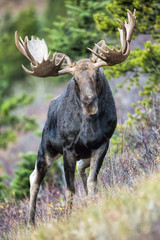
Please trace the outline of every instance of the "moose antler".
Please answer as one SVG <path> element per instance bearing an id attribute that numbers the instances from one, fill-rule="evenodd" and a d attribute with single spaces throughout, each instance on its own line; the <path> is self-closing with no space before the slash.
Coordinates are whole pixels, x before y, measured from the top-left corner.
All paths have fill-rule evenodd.
<path id="1" fill-rule="evenodd" d="M 31 63 L 31 67 L 34 71 L 29 71 L 26 67 L 22 66 L 25 72 L 31 75 L 41 77 L 58 76 L 67 73 L 72 73 L 73 69 L 73 63 L 69 57 L 64 54 L 59 53 L 55 53 L 54 52 L 53 57 L 50 61 L 50 51 L 48 54 L 48 48 L 43 38 L 42 40 L 38 39 L 40 38 L 34 39 L 33 35 L 30 41 L 26 35 L 24 42 L 20 36 L 20 42 L 18 39 L 17 30 L 15 33 L 15 43 L 20 52 L 26 57 L 28 58 Z M 61 70 L 60 69 L 64 61 L 65 61 L 69 62 L 69 66 L 72 68 L 68 68 Z M 60 59 L 58 63 L 56 57 Z"/>
<path id="2" fill-rule="evenodd" d="M 99 44 L 95 44 L 96 49 L 100 50 L 99 51 L 95 51 L 95 47 L 93 50 L 89 48 L 88 49 L 95 55 L 100 59 L 103 61 L 95 63 L 95 66 L 99 68 L 99 67 L 104 66 L 112 66 L 119 63 L 123 62 L 128 56 L 130 52 L 130 44 L 134 27 L 135 25 L 136 16 L 135 15 L 136 11 L 135 8 L 133 13 L 132 15 L 131 11 L 127 10 L 128 20 L 128 24 L 125 20 L 125 25 L 121 20 L 117 19 L 119 22 L 122 28 L 123 29 L 118 29 L 120 33 L 121 48 L 122 49 L 118 51 L 115 47 L 112 49 L 110 48 L 106 45 L 104 40 L 100 41 L 101 45 L 103 45 L 103 47 L 98 45 Z"/>
<path id="3" fill-rule="evenodd" d="M 40 40 L 39 38 L 35 39 L 32 37 L 30 41 L 26 35 L 24 42 L 21 37 L 19 42 L 17 32 L 15 32 L 15 43 L 20 52 L 26 57 L 28 58 L 31 63 L 31 67 L 33 71 L 30 71 L 22 65 L 25 72 L 31 75 L 41 77 L 58 76 L 63 74 L 70 73 L 74 74 L 75 70 L 75 64 L 67 55 L 60 53 L 54 53 L 52 58 L 50 61 L 50 51 L 48 54 L 48 49 L 44 39 Z M 92 53 L 91 61 L 94 63 L 95 69 L 104 66 L 112 66 L 119 63 L 123 62 L 128 56 L 130 52 L 130 44 L 135 23 L 136 15 L 135 17 L 136 10 L 134 10 L 133 14 L 127 9 L 128 20 L 128 24 L 125 20 L 125 25 L 122 21 L 118 19 L 122 29 L 118 29 L 120 33 L 121 50 L 114 49 L 116 48 L 111 49 L 106 45 L 104 40 L 102 40 L 92 49 L 88 48 Z"/>

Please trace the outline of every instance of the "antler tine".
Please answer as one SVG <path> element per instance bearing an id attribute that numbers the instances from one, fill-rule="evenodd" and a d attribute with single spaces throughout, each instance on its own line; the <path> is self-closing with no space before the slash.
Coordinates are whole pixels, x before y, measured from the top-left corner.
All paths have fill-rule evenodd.
<path id="1" fill-rule="evenodd" d="M 61 67 L 62 64 L 65 58 L 65 53 L 62 58 L 59 62 L 59 64 L 58 62 L 56 66 Z"/>
<path id="2" fill-rule="evenodd" d="M 127 34 L 126 29 L 123 23 L 120 19 L 117 19 L 118 21 L 121 25 L 122 29 L 118 28 L 120 35 L 120 40 L 122 49 L 122 53 L 124 53 L 126 50 L 126 46 L 127 46 L 126 42 L 126 38 Z"/>
<path id="3" fill-rule="evenodd" d="M 65 54 L 63 54 L 63 56 L 57 64 L 56 66 L 58 67 L 62 67 L 61 66 L 65 58 Z M 56 62 L 56 59 L 57 53 L 56 51 L 53 55 L 52 61 Z"/>
<path id="4" fill-rule="evenodd" d="M 95 52 L 95 51 L 90 48 L 87 47 L 88 51 L 89 50 L 95 55 L 102 60 L 105 61 L 105 58 L 99 54 Z M 99 47 L 99 46 L 98 45 L 98 47 Z"/>
<path id="5" fill-rule="evenodd" d="M 130 44 L 133 31 L 135 25 L 135 21 L 136 17 L 135 16 L 136 10 L 134 10 L 133 15 L 128 9 L 127 11 L 128 19 L 128 23 L 125 22 L 125 25 L 121 20 L 117 19 L 120 24 L 122 28 L 123 29 L 118 29 L 120 33 L 121 48 L 122 49 L 118 51 L 115 47 L 112 49 L 107 46 L 104 41 L 101 41 L 97 44 L 94 45 L 97 47 L 92 50 L 93 49 L 88 48 L 90 51 L 100 59 L 104 62 L 98 62 L 98 58 L 97 61 L 96 59 L 97 63 L 95 63 L 95 58 L 93 57 L 91 57 L 91 61 L 92 59 L 95 64 L 95 67 L 99 67 L 109 65 L 107 66 L 112 66 L 116 64 L 118 64 L 124 61 L 128 56 L 130 52 Z M 107 51 L 106 49 L 107 47 Z"/>
<path id="6" fill-rule="evenodd" d="M 30 52 L 28 48 L 28 44 L 29 40 L 27 35 L 25 38 L 24 45 L 24 47 L 28 57 L 29 57 L 30 61 L 36 65 L 37 65 L 37 63 L 34 58 Z M 31 41 L 33 41 L 34 40 L 33 35 Z"/>
<path id="7" fill-rule="evenodd" d="M 34 71 L 31 71 L 27 69 L 23 64 L 22 66 L 23 70 L 28 74 L 35 76 Z M 33 65 L 31 64 L 32 69 L 33 69 Z"/>
<path id="8" fill-rule="evenodd" d="M 57 53 L 56 51 L 53 55 L 52 60 L 53 61 L 55 62 L 56 57 Z"/>
<path id="9" fill-rule="evenodd" d="M 133 15 L 130 10 L 127 9 L 128 21 L 128 25 L 126 21 L 125 22 L 125 26 L 127 33 L 127 42 L 128 40 L 130 44 L 131 40 L 132 37 L 133 31 L 135 24 L 136 18 L 135 13 L 136 15 L 136 9 L 134 9 Z"/>
<path id="10" fill-rule="evenodd" d="M 15 35 L 15 43 L 19 51 L 26 57 L 31 61 L 31 60 L 28 56 L 26 52 L 24 47 L 24 43 L 21 37 L 20 38 L 20 39 L 22 43 L 22 45 L 18 39 L 18 35 L 16 30 Z"/>
<path id="11" fill-rule="evenodd" d="M 104 54 L 106 53 L 106 51 L 98 45 L 97 44 L 93 44 Z"/>

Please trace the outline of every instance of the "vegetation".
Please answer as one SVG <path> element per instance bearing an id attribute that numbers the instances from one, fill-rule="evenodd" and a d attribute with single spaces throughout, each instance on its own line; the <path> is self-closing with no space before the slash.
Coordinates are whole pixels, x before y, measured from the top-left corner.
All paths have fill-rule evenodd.
<path id="1" fill-rule="evenodd" d="M 31 7 L 26 10 L 19 13 L 19 15 L 14 18 L 11 17 L 11 13 L 7 12 L 4 17 L 3 22 L 0 26 L 1 37 L 0 40 L 0 68 L 1 72 L 0 79 L 0 148 L 6 148 L 9 142 L 14 141 L 16 136 L 16 131 L 22 129 L 22 125 L 24 130 L 35 129 L 36 123 L 33 118 L 29 118 L 20 114 L 18 115 L 13 113 L 14 110 L 19 109 L 23 107 L 32 102 L 34 98 L 33 96 L 29 96 L 25 93 L 18 93 L 18 96 L 14 96 L 11 94 L 12 88 L 17 81 L 23 79 L 24 75 L 23 71 L 20 71 L 19 68 L 24 58 L 16 50 L 14 42 L 14 33 L 17 28 L 22 35 L 23 36 L 32 34 L 37 32 L 38 27 L 38 23 L 35 16 L 35 10 Z M 8 95 L 12 96 L 9 99 Z M 18 23 L 21 22 L 21 25 Z M 6 50 L 4 53 L 4 49 Z"/>
<path id="2" fill-rule="evenodd" d="M 18 162 L 18 167 L 15 172 L 15 177 L 12 186 L 12 190 L 14 193 L 16 199 L 24 198 L 28 196 L 29 194 L 29 177 L 32 172 L 34 169 L 36 158 L 36 154 L 30 152 L 30 153 L 25 154 L 21 154 L 21 156 L 23 160 L 19 164 Z"/>
<path id="3" fill-rule="evenodd" d="M 14 33 L 17 29 L 23 38 L 26 35 L 32 35 L 38 33 L 39 23 L 36 14 L 35 9 L 31 6 L 26 10 L 21 11 L 17 16 L 13 17 L 11 13 L 8 11 L 4 14 L 3 19 L 0 23 L 0 35 L 1 33 L 0 42 L 0 105 L 0 149 L 6 149 L 11 142 L 15 142 L 17 136 L 19 132 L 24 132 L 37 129 L 37 123 L 34 117 L 28 117 L 23 114 L 23 108 L 27 105 L 32 103 L 34 99 L 33 95 L 29 96 L 26 92 L 20 93 L 18 91 L 18 96 L 13 95 L 13 88 L 15 84 L 19 81 L 25 80 L 25 75 L 23 71 L 18 68 L 23 62 L 28 64 L 22 55 L 16 49 L 14 41 Z M 0 198 L 1 200 L 10 195 L 8 192 L 12 190 L 4 185 L 5 178 L 6 180 L 6 175 L 2 173 L 0 176 Z"/>
<path id="4" fill-rule="evenodd" d="M 16 49 L 16 47 L 14 41 L 14 34 L 16 30 L 17 30 L 22 37 L 23 39 L 26 35 L 30 36 L 38 33 L 39 25 L 35 10 L 33 7 L 30 7 L 26 10 L 24 10 L 17 15 L 16 17 L 12 17 L 11 13 L 10 12 L 6 12 L 3 21 L 0 26 L 0 31 L 1 35 L 0 42 L 0 68 L 1 72 L 0 79 L 0 96 L 3 97 L 13 88 L 10 88 L 14 85 L 15 81 L 23 79 L 26 76 L 23 71 L 19 69 L 19 65 L 20 67 L 23 61 L 24 64 L 28 64 L 28 62 Z M 6 51 L 4 55 L 4 50 Z"/>
<path id="5" fill-rule="evenodd" d="M 152 1 L 150 0 L 146 2 L 145 0 L 137 1 L 139 0 L 133 1 L 134 0 L 126 1 L 113 0 L 108 2 L 106 5 L 106 12 L 99 12 L 94 15 L 94 18 L 96 22 L 97 26 L 98 29 L 102 31 L 108 32 L 112 34 L 117 32 L 117 28 L 119 25 L 116 20 L 116 19 L 121 17 L 122 21 L 126 19 L 126 13 L 125 9 L 130 9 L 133 13 L 134 7 L 136 10 L 136 17 L 138 24 L 136 24 L 134 32 L 134 36 L 141 33 L 148 34 L 152 33 L 154 38 L 158 39 L 159 41 L 159 23 L 160 19 L 159 17 L 160 7 L 157 0 Z"/>
<path id="6" fill-rule="evenodd" d="M 130 54 L 127 60 L 122 63 L 123 64 L 116 65 L 110 68 L 106 68 L 105 73 L 108 79 L 116 78 L 122 76 L 129 75 L 130 77 L 122 83 L 117 85 L 117 88 L 125 88 L 129 91 L 135 86 L 141 88 L 138 93 L 142 98 L 137 103 L 131 104 L 135 112 L 134 114 L 128 113 L 128 118 L 123 127 L 128 140 L 134 148 L 142 144 L 137 144 L 136 137 L 137 129 L 140 129 L 139 125 L 141 125 L 142 131 L 142 136 L 144 133 L 144 139 L 148 140 L 148 135 L 144 129 L 153 128 L 155 133 L 158 131 L 160 120 L 159 98 L 160 80 L 160 63 L 159 59 L 160 49 L 159 39 L 160 33 L 158 24 L 159 20 L 160 9 L 157 1 L 143 2 L 145 1 L 114 1 L 114 0 L 107 3 L 106 8 L 106 13 L 98 13 L 94 15 L 94 18 L 98 29 L 113 35 L 117 31 L 118 23 L 114 22 L 116 18 L 121 15 L 121 19 L 125 18 L 125 13 L 124 9 L 130 9 L 132 12 L 135 7 L 136 9 L 136 15 L 137 23 L 135 27 L 134 35 L 138 35 L 142 33 L 149 34 L 151 38 L 157 40 L 154 44 L 150 41 L 144 42 L 144 48 L 142 49 L 135 48 Z M 117 127 L 115 135 L 112 140 L 113 146 L 117 149 L 121 127 Z M 148 143 L 149 149 L 153 144 L 148 142 Z M 142 78 L 146 80 L 142 83 Z"/>
<path id="7" fill-rule="evenodd" d="M 142 100 L 138 102 L 138 106 L 133 105 L 135 108 L 135 114 L 133 117 L 130 113 L 128 117 L 132 120 L 139 121 L 140 118 L 145 118 L 144 108 L 148 108 L 152 105 L 155 98 L 160 88 L 160 61 L 159 57 L 160 51 L 160 43 L 155 43 L 153 44 L 149 41 L 144 44 L 144 49 L 139 49 L 137 48 L 133 51 L 131 53 L 128 59 L 120 65 L 116 65 L 111 68 L 107 68 L 105 73 L 108 79 L 125 75 L 129 72 L 131 77 L 124 83 L 116 87 L 123 88 L 126 84 L 129 91 L 131 87 L 135 85 L 140 86 L 141 84 L 141 76 L 145 75 L 146 77 L 145 84 L 141 87 L 143 87 L 143 91 L 139 91 L 139 95 L 142 95 Z M 134 34 L 137 35 L 141 33 L 150 34 L 152 38 L 159 41 L 160 31 L 158 23 L 159 19 L 160 9 L 157 1 L 150 1 L 146 3 L 145 1 L 128 1 L 130 2 L 122 1 L 121 2 L 113 0 L 106 5 L 108 15 L 104 16 L 104 13 L 98 13 L 93 16 L 97 24 L 97 28 L 103 31 L 106 31 L 113 35 L 116 31 L 117 26 L 114 21 L 113 16 L 115 20 L 118 16 L 125 16 L 125 12 L 124 9 L 129 9 L 133 11 L 134 8 L 136 8 L 136 13 L 137 25 L 136 23 Z M 160 119 L 156 113 L 158 120 Z M 133 121 L 127 121 L 130 123 Z"/>
<path id="8" fill-rule="evenodd" d="M 77 2 L 77 4 L 66 4 L 67 10 L 67 17 L 60 17 L 55 21 L 53 23 L 53 28 L 46 29 L 48 42 L 50 48 L 56 51 L 64 53 L 68 55 L 72 58 L 76 60 L 78 58 L 86 56 L 88 52 L 87 47 L 91 47 L 94 46 L 94 43 L 99 41 L 99 34 L 95 27 L 95 24 L 93 18 L 93 14 L 98 11 L 102 10 L 105 5 L 105 1 L 88 1 L 82 0 Z"/>
<path id="9" fill-rule="evenodd" d="M 71 217 L 66 218 L 64 209 L 65 201 L 63 189 L 59 187 L 63 184 L 62 161 L 56 162 L 44 182 L 45 188 L 40 191 L 37 216 L 38 228 L 26 230 L 25 227 L 28 208 L 29 182 L 28 178 L 34 167 L 36 154 L 31 152 L 21 155 L 22 161 L 18 163 L 12 179 L 6 175 L 3 169 L 3 162 L 0 168 L 0 213 L 2 217 L 0 221 L 0 238 L 9 240 L 16 239 L 53 239 L 78 239 L 148 239 L 149 236 L 154 237 L 151 232 L 157 232 L 156 227 L 159 223 L 159 186 L 160 142 L 160 31 L 160 7 L 158 1 L 128 1 L 111 0 L 105 1 L 63 0 L 63 7 L 56 1 L 48 0 L 46 11 L 40 16 L 33 5 L 13 16 L 7 11 L 0 23 L 0 118 L 0 149 L 7 149 L 10 142 L 14 143 L 20 132 L 32 131 L 38 128 L 35 118 L 23 115 L 23 107 L 33 103 L 34 96 L 27 92 L 19 93 L 15 96 L 13 90 L 16 84 L 23 79 L 24 89 L 31 80 L 20 68 L 22 62 L 26 67 L 29 63 L 17 50 L 14 43 L 14 33 L 16 29 L 23 39 L 25 35 L 33 35 L 41 37 L 45 33 L 45 39 L 50 50 L 64 52 L 75 60 L 82 57 L 88 57 L 87 47 L 91 47 L 102 38 L 106 39 L 106 43 L 110 45 L 114 42 L 118 42 L 119 37 L 116 33 L 119 26 L 115 18 L 126 19 L 126 9 L 136 9 L 137 22 L 134 33 L 135 38 L 141 34 L 146 34 L 150 36 L 150 41 L 145 42 L 142 49 L 135 48 L 125 62 L 105 69 L 105 73 L 108 79 L 117 78 L 123 76 L 130 76 L 122 83 L 117 85 L 116 89 L 125 88 L 130 92 L 134 86 L 139 87 L 140 100 L 133 104 L 134 114 L 129 113 L 127 119 L 124 124 L 118 124 L 116 131 L 111 141 L 110 148 L 101 171 L 99 193 L 93 200 L 85 199 L 79 177 L 76 174 L 76 183 L 79 189 L 75 199 L 74 209 Z M 14 235 L 20 227 L 18 235 Z M 84 202 L 80 197 L 84 197 Z M 58 10 L 59 14 L 55 15 Z"/>
<path id="10" fill-rule="evenodd" d="M 53 204 L 48 204 L 48 215 L 44 217 L 43 214 L 41 217 L 45 222 L 44 224 L 40 223 L 36 229 L 27 229 L 23 227 L 14 236 L 12 231 L 12 237 L 16 240 L 33 240 L 37 239 L 41 240 L 60 239 L 113 239 L 117 240 L 134 239 L 151 239 L 148 237 L 158 237 L 152 239 L 158 239 L 159 235 L 159 214 L 160 210 L 159 201 L 159 194 L 160 188 L 159 181 L 160 181 L 159 172 L 147 180 L 143 178 L 135 182 L 131 193 L 126 187 L 122 188 L 118 186 L 116 188 L 112 189 L 107 188 L 107 192 L 100 192 L 92 202 L 90 199 L 77 199 L 76 205 L 71 216 L 68 218 L 62 214 L 63 208 L 59 206 L 57 209 L 57 216 L 52 208 Z M 49 217 L 53 210 L 54 214 L 54 219 Z M 48 218 L 49 222 L 47 222 Z"/>
<path id="11" fill-rule="evenodd" d="M 11 185 L 11 189 L 14 194 L 14 196 L 16 200 L 21 199 L 28 197 L 29 197 L 29 187 L 30 189 L 29 177 L 33 171 L 34 169 L 37 156 L 37 154 L 32 152 L 28 152 L 27 154 L 20 154 L 22 161 L 17 164 L 19 166 L 18 167 L 15 171 L 14 175 L 14 179 Z M 63 179 L 62 162 L 60 159 L 58 162 L 53 163 L 53 165 L 50 170 L 47 174 L 45 178 L 45 182 L 46 182 L 50 185 L 54 185 L 54 187 L 62 187 Z M 46 184 L 44 182 L 44 184 L 46 188 Z M 4 187 L 4 185 L 2 185 L 2 187 Z M 3 192 L 3 188 L 2 189 Z"/>
<path id="12" fill-rule="evenodd" d="M 24 92 L 21 96 L 17 97 L 15 96 L 8 99 L 2 102 L 2 100 L 1 99 L 0 118 L 0 148 L 6 148 L 7 146 L 10 141 L 14 141 L 16 137 L 16 132 L 21 130 L 23 129 L 24 131 L 33 130 L 37 128 L 37 126 L 36 122 L 34 118 L 30 118 L 20 113 L 18 115 L 12 112 L 16 109 L 24 107 L 25 106 L 33 101 L 33 96 L 28 97 Z"/>

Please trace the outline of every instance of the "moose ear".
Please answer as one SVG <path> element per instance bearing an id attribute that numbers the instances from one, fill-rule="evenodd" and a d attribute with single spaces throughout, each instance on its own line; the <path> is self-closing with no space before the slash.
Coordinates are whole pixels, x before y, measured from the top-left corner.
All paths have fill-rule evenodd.
<path id="1" fill-rule="evenodd" d="M 75 65 L 75 61 L 74 63 L 71 58 L 66 55 L 62 53 L 57 53 L 56 56 L 56 61 L 55 59 L 57 65 L 62 59 L 63 57 L 64 59 L 62 63 L 61 66 L 63 68 L 71 67 L 70 68 L 74 66 Z"/>
<path id="2" fill-rule="evenodd" d="M 101 59 L 96 56 L 96 55 L 92 53 L 91 58 L 90 58 L 92 62 L 97 63 L 95 62 L 102 61 Z M 103 49 L 106 50 L 106 45 L 104 40 L 102 40 L 98 42 L 97 45 Z M 93 49 L 93 51 L 102 56 L 104 55 L 102 53 L 97 47 L 96 45 Z"/>

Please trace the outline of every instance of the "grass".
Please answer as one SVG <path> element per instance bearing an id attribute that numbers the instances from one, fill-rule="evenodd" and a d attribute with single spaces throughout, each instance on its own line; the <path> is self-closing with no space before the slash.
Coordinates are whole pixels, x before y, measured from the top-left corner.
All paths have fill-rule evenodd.
<path id="1" fill-rule="evenodd" d="M 153 240 L 160 239 L 160 178 L 158 170 L 160 165 L 160 150 L 159 119 L 152 116 L 155 116 L 154 109 L 160 107 L 158 100 L 156 106 L 150 111 L 146 112 L 146 118 L 144 126 L 144 119 L 132 127 L 124 131 L 122 127 L 116 132 L 115 139 L 113 137 L 110 147 L 99 175 L 99 193 L 95 198 L 90 199 L 83 196 L 82 184 L 77 175 L 75 183 L 77 191 L 74 201 L 74 205 L 72 213 L 70 217 L 65 216 L 65 207 L 64 188 L 61 192 L 53 186 L 47 184 L 45 188 L 40 192 L 37 204 L 37 212 L 36 216 L 37 228 L 26 228 L 26 224 L 28 213 L 28 199 L 24 199 L 15 203 L 15 199 L 8 200 L 6 197 L 0 206 L 0 240 L 54 240 L 68 239 L 79 240 L 83 239 L 88 240 L 109 240 Z"/>
<path id="2" fill-rule="evenodd" d="M 158 172 L 147 180 L 144 179 L 134 186 L 131 191 L 124 187 L 115 189 L 111 191 L 101 193 L 91 200 L 87 199 L 82 200 L 78 199 L 75 200 L 74 207 L 72 214 L 69 218 L 65 217 L 58 221 L 54 220 L 44 224 L 40 224 L 34 229 L 19 229 L 17 236 L 15 236 L 15 240 L 51 240 L 72 239 L 79 240 L 84 239 L 91 240 L 98 239 L 96 240 L 110 239 L 114 240 L 137 239 L 155 239 L 150 237 L 154 234 L 158 234 L 154 230 L 160 218 L 160 176 Z"/>

